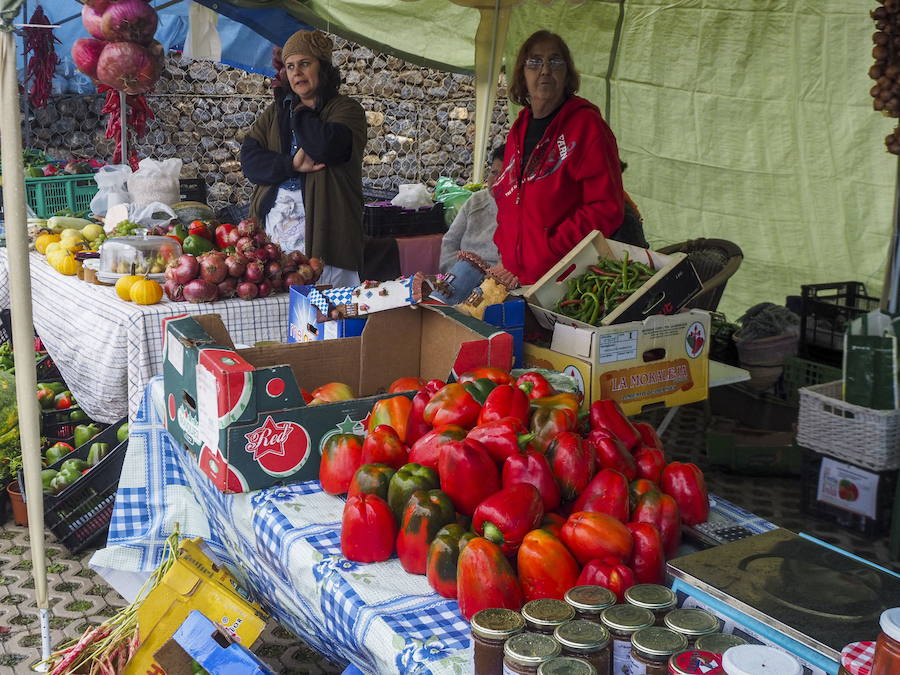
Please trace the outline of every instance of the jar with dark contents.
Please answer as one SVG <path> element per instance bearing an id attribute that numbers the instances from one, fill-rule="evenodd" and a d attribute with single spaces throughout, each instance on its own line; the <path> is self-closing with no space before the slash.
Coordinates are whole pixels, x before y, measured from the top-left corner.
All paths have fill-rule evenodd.
<path id="1" fill-rule="evenodd" d="M 525 626 L 525 621 L 519 613 L 512 610 L 501 608 L 488 608 L 480 611 L 473 615 L 470 624 L 473 641 L 474 663 L 474 674 L 479 675 L 500 675 L 503 669 L 504 651 L 504 643 L 510 637 L 523 631 Z"/>
<path id="2" fill-rule="evenodd" d="M 640 630 L 634 633 L 631 638 L 631 653 L 632 667 L 629 675 L 667 675 L 669 658 L 674 654 L 687 649 L 687 637 L 663 627 L 652 626 Z"/>
<path id="3" fill-rule="evenodd" d="M 528 602 L 521 608 L 521 613 L 529 630 L 551 635 L 556 627 L 575 618 L 575 609 L 568 604 L 560 600 L 549 598 L 540 598 Z"/>
<path id="4" fill-rule="evenodd" d="M 616 604 L 617 599 L 615 594 L 607 588 L 596 585 L 580 585 L 573 587 L 567 591 L 564 597 L 565 601 L 575 609 L 576 618 L 590 620 L 600 624 L 600 614 L 603 610 Z"/>
<path id="5" fill-rule="evenodd" d="M 747 644 L 746 640 L 738 636 L 720 633 L 711 633 L 697 638 L 695 644 L 695 650 L 710 652 L 721 656 L 728 649 L 732 647 Z"/>
<path id="6" fill-rule="evenodd" d="M 560 645 L 552 636 L 533 632 L 521 632 L 509 638 L 504 645 L 503 675 L 529 675 L 536 674 L 538 669 L 541 664 L 559 655 L 561 650 Z"/>
<path id="7" fill-rule="evenodd" d="M 609 631 L 611 638 L 612 674 L 617 675 L 631 675 L 631 637 L 638 630 L 653 626 L 654 622 L 654 617 L 651 611 L 628 604 L 622 604 L 608 608 L 601 613 L 601 622 Z"/>
<path id="8" fill-rule="evenodd" d="M 606 627 L 587 619 L 575 619 L 557 627 L 554 632 L 554 637 L 562 647 L 562 655 L 576 657 L 589 661 L 599 675 L 610 675 L 611 670 L 610 661 L 611 652 L 610 645 L 610 634 Z"/>
<path id="9" fill-rule="evenodd" d="M 655 626 L 664 626 L 664 617 L 670 611 L 676 608 L 677 600 L 674 592 L 665 586 L 654 584 L 638 584 L 626 590 L 624 596 L 626 602 L 635 606 L 648 609 L 655 615 Z"/>
<path id="10" fill-rule="evenodd" d="M 542 664 L 537 671 L 538 675 L 598 675 L 597 670 L 587 661 L 581 658 L 566 656 L 558 656 Z"/>
<path id="11" fill-rule="evenodd" d="M 718 618 L 706 610 L 695 608 L 683 608 L 670 611 L 665 617 L 665 627 L 683 635 L 687 638 L 690 650 L 694 648 L 696 639 L 701 636 L 720 632 L 720 626 Z"/>
<path id="12" fill-rule="evenodd" d="M 698 650 L 687 650 L 672 655 L 668 662 L 668 675 L 724 675 L 725 671 L 722 667 L 722 659 L 721 654 Z"/>

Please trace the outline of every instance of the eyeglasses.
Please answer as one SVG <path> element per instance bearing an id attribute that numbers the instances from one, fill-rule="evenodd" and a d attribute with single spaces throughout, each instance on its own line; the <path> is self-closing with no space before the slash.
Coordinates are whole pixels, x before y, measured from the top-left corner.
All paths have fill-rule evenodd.
<path id="1" fill-rule="evenodd" d="M 525 67 L 531 70 L 541 70 L 545 64 L 549 65 L 551 70 L 556 71 L 563 69 L 566 65 L 565 59 L 554 57 L 546 61 L 542 58 L 537 58 L 533 57 L 525 60 Z"/>

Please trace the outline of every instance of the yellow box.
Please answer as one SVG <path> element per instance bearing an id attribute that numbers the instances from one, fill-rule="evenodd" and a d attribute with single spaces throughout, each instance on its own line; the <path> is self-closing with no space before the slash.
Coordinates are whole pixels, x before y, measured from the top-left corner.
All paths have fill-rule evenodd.
<path id="1" fill-rule="evenodd" d="M 213 621 L 220 624 L 243 644 L 249 648 L 262 632 L 268 617 L 260 606 L 243 598 L 233 589 L 241 588 L 227 571 L 213 563 L 200 549 L 198 540 L 182 542 L 178 557 L 157 586 L 148 595 L 138 609 L 138 627 L 141 645 L 124 670 L 124 675 L 163 675 L 166 671 L 155 661 L 154 654 L 179 628 L 191 610 L 197 610 Z"/>
<path id="2" fill-rule="evenodd" d="M 540 368 L 562 372 L 574 378 L 582 394 L 585 408 L 591 401 L 592 367 L 590 362 L 526 342 L 523 346 L 523 367 L 528 368 Z"/>

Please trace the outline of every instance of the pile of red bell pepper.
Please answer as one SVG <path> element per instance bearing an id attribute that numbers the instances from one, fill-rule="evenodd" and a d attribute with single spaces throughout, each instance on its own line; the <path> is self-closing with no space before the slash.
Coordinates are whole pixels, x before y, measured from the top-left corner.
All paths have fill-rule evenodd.
<path id="1" fill-rule="evenodd" d="M 614 400 L 595 401 L 585 413 L 576 394 L 555 391 L 541 374 L 530 372 L 516 379 L 503 370 L 484 367 L 462 375 L 453 384 L 404 378 L 389 389 L 418 388 L 377 402 L 365 436 L 333 435 L 323 450 L 319 476 L 325 492 L 348 495 L 342 520 L 341 545 L 345 557 L 360 562 L 385 561 L 396 552 L 405 571 L 426 575 L 433 588 L 444 597 L 457 598 L 466 619 L 484 607 L 516 608 L 534 598 L 561 598 L 570 587 L 584 583 L 604 585 L 621 597 L 631 584 L 663 582 L 666 559 L 677 553 L 683 524 L 696 524 L 707 520 L 709 504 L 702 472 L 693 464 L 666 461 L 663 445 L 651 425 L 630 422 Z"/>

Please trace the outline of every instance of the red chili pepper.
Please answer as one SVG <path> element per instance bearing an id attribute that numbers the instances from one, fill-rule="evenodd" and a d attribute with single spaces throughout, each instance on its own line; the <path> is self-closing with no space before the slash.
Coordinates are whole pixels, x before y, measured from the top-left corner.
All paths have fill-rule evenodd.
<path id="1" fill-rule="evenodd" d="M 520 483 L 527 483 L 533 485 L 538 491 L 542 499 L 544 511 L 548 512 L 557 508 L 561 501 L 560 489 L 554 477 L 548 459 L 541 453 L 531 449 L 508 456 L 502 467 L 502 481 L 504 488 Z"/>
<path id="2" fill-rule="evenodd" d="M 570 410 L 562 408 L 538 408 L 533 412 L 530 423 L 530 430 L 534 435 L 531 443 L 539 452 L 545 452 L 553 439 L 560 433 L 574 431 L 577 424 L 577 415 Z"/>
<path id="3" fill-rule="evenodd" d="M 408 451 L 393 428 L 386 425 L 380 425 L 368 433 L 363 442 L 361 464 L 384 463 L 395 469 L 399 469 L 408 462 Z"/>
<path id="4" fill-rule="evenodd" d="M 530 400 L 553 396 L 556 392 L 544 376 L 536 372 L 531 371 L 523 374 L 518 377 L 515 382 L 516 386 L 523 390 Z"/>
<path id="5" fill-rule="evenodd" d="M 662 584 L 665 579 L 665 557 L 662 542 L 659 531 L 654 524 L 643 522 L 634 522 L 627 525 L 632 535 L 633 545 L 632 553 L 629 559 L 629 565 L 633 571 L 637 583 L 644 584 Z"/>
<path id="6" fill-rule="evenodd" d="M 397 542 L 397 553 L 404 570 L 412 574 L 425 574 L 429 547 L 440 529 L 454 522 L 456 514 L 450 499 L 441 491 L 436 489 L 427 491 L 417 490 L 409 497 L 403 512 Z"/>
<path id="7" fill-rule="evenodd" d="M 347 492 L 348 498 L 361 493 L 376 495 L 387 501 L 390 482 L 395 472 L 394 468 L 384 464 L 377 463 L 373 464 L 363 464 L 355 471 Z"/>
<path id="8" fill-rule="evenodd" d="M 426 565 L 426 576 L 431 587 L 441 596 L 453 599 L 457 598 L 457 579 L 458 561 L 461 550 L 475 537 L 474 533 L 466 531 L 466 527 L 457 523 L 451 523 L 438 531 L 428 550 Z"/>
<path id="9" fill-rule="evenodd" d="M 459 383 L 463 384 L 475 381 L 479 379 L 487 379 L 498 385 L 514 383 L 514 378 L 505 370 L 495 367 L 490 367 L 486 366 L 477 368 L 462 374 L 457 378 Z"/>
<path id="10" fill-rule="evenodd" d="M 488 497 L 478 505 L 473 515 L 472 524 L 473 531 L 499 546 L 505 555 L 512 555 L 517 551 L 525 535 L 532 530 L 537 528 L 543 517 L 543 506 L 541 495 L 533 485 L 526 483 L 521 483 L 502 489 Z"/>
<path id="11" fill-rule="evenodd" d="M 352 434 L 336 434 L 329 437 L 323 445 L 319 473 L 319 478 L 323 491 L 333 495 L 346 493 L 357 470 L 363 463 L 362 459 L 363 437 Z"/>
<path id="12" fill-rule="evenodd" d="M 510 385 L 497 385 L 487 396 L 478 417 L 478 425 L 509 417 L 520 420 L 523 424 L 528 422 L 529 414 L 529 399 L 521 389 Z"/>
<path id="13" fill-rule="evenodd" d="M 344 557 L 350 560 L 367 563 L 387 560 L 393 554 L 396 535 L 396 524 L 394 516 L 386 502 L 377 496 L 369 494 L 360 494 L 348 499 L 344 507 L 341 528 L 341 550 Z"/>
<path id="14" fill-rule="evenodd" d="M 694 525 L 705 522 L 708 518 L 709 512 L 709 501 L 703 473 L 695 464 L 690 463 L 672 462 L 662 471 L 661 486 L 663 492 L 673 497 L 678 505 L 683 524 Z"/>
<path id="15" fill-rule="evenodd" d="M 499 472 L 493 460 L 481 444 L 475 441 L 466 439 L 461 441 L 450 441 L 443 446 L 438 465 L 441 487 L 449 496 L 460 513 L 471 516 L 482 501 L 500 489 L 500 479 Z"/>
<path id="16" fill-rule="evenodd" d="M 373 407 L 369 419 L 368 428 L 373 429 L 382 424 L 390 426 L 396 431 L 402 443 L 407 443 L 408 425 L 412 402 L 408 397 L 400 395 L 378 400 Z"/>
<path id="17" fill-rule="evenodd" d="M 654 427 L 648 423 L 644 422 L 634 422 L 633 425 L 638 431 L 641 437 L 641 441 L 643 445 L 657 448 L 660 450 L 664 450 L 663 444 Z"/>
<path id="18" fill-rule="evenodd" d="M 625 525 L 617 519 L 602 513 L 588 512 L 574 512 L 566 521 L 562 528 L 562 540 L 579 561 L 584 564 L 593 559 L 612 555 L 628 560 L 633 546 L 631 534 Z"/>
<path id="19" fill-rule="evenodd" d="M 228 223 L 224 223 L 217 226 L 215 230 L 215 242 L 218 249 L 223 250 L 231 245 L 228 241 L 228 236 L 230 232 L 236 230 L 236 226 Z"/>
<path id="20" fill-rule="evenodd" d="M 630 480 L 634 480 L 637 476 L 637 467 L 635 459 L 632 455 L 619 440 L 609 434 L 608 430 L 591 430 L 586 437 L 586 443 L 590 445 L 594 451 L 598 466 L 605 469 L 612 469 L 621 473 Z"/>
<path id="21" fill-rule="evenodd" d="M 518 551 L 517 558 L 517 570 L 525 601 L 529 601 L 540 598 L 553 598 L 561 600 L 569 589 L 577 584 L 579 573 L 579 564 L 560 540 L 548 529 L 542 528 L 533 530 L 526 534 Z"/>
<path id="22" fill-rule="evenodd" d="M 586 511 L 604 513 L 624 523 L 629 521 L 630 502 L 629 484 L 625 476 L 618 472 L 611 469 L 601 469 L 581 493 L 573 506 L 573 512 Z"/>
<path id="23" fill-rule="evenodd" d="M 677 504 L 671 496 L 654 491 L 649 491 L 639 497 L 632 515 L 632 522 L 646 522 L 655 525 L 659 530 L 666 558 L 675 557 L 681 541 L 681 518 Z"/>
<path id="24" fill-rule="evenodd" d="M 655 447 L 645 446 L 641 446 L 634 452 L 634 460 L 637 466 L 637 478 L 644 478 L 659 484 L 661 476 L 666 463 L 663 451 Z"/>
<path id="25" fill-rule="evenodd" d="M 437 470 L 442 446 L 452 441 L 460 441 L 466 438 L 467 430 L 455 425 L 444 425 L 431 430 L 414 442 L 409 453 L 408 460 Z"/>
<path id="26" fill-rule="evenodd" d="M 483 445 L 496 463 L 501 464 L 511 455 L 517 454 L 526 447 L 533 438 L 533 434 L 525 432 L 525 428 L 520 420 L 510 417 L 478 425 L 468 433 L 467 438 L 477 441 Z"/>
<path id="27" fill-rule="evenodd" d="M 595 462 L 593 453 L 586 446 L 579 435 L 570 431 L 565 431 L 556 435 L 549 445 L 546 453 L 553 473 L 559 483 L 563 501 L 570 501 L 576 498 L 587 486 L 595 472 Z"/>
<path id="28" fill-rule="evenodd" d="M 635 574 L 618 556 L 606 556 L 589 561 L 582 570 L 577 581 L 577 585 L 597 585 L 605 587 L 616 594 L 619 603 L 625 603 L 624 594 L 627 589 L 635 585 Z"/>
<path id="29" fill-rule="evenodd" d="M 610 399 L 602 399 L 592 403 L 590 407 L 590 423 L 591 429 L 607 429 L 624 444 L 627 450 L 631 450 L 636 447 L 641 440 L 641 436 L 625 415 L 617 401 Z"/>
<path id="30" fill-rule="evenodd" d="M 465 388 L 463 384 L 457 383 L 451 383 L 440 389 L 426 405 L 423 416 L 425 422 L 435 427 L 451 424 L 469 428 L 475 425 L 481 408 L 480 404 L 476 400 Z"/>
<path id="31" fill-rule="evenodd" d="M 519 610 L 523 603 L 522 591 L 515 573 L 507 559 L 497 545 L 481 537 L 474 537 L 463 549 L 459 555 L 457 580 L 459 608 L 464 618 L 468 621 L 478 611 L 489 608 L 503 608 Z"/>

